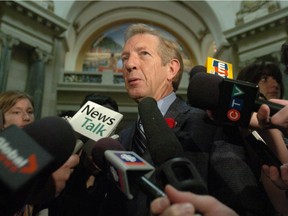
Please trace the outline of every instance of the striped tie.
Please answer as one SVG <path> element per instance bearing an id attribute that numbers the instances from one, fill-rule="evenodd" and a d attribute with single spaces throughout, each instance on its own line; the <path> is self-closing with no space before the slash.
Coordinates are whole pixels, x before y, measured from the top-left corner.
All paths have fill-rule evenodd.
<path id="1" fill-rule="evenodd" d="M 139 154 L 139 155 L 143 155 L 146 149 L 146 139 L 143 128 L 140 121 L 141 120 L 137 121 L 137 124 L 134 137 L 134 146 L 135 152 Z"/>

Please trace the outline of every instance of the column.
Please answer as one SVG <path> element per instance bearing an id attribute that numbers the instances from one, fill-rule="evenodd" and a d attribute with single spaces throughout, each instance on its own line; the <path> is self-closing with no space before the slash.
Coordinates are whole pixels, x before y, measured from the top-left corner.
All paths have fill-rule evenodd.
<path id="1" fill-rule="evenodd" d="M 34 101 L 35 113 L 35 119 L 39 119 L 41 116 L 42 104 L 43 98 L 43 94 L 45 83 L 45 67 L 48 62 L 51 58 L 51 56 L 44 51 L 40 50 L 39 48 L 35 48 L 35 49 L 32 54 L 32 63 L 31 63 L 27 79 L 26 86 L 26 92 L 32 96 Z"/>
<path id="2" fill-rule="evenodd" d="M 18 39 L 14 38 L 10 35 L 5 34 L 1 32 L 0 33 L 0 92 L 2 92 L 6 90 L 8 77 L 9 70 L 11 62 L 11 56 L 13 47 L 19 45 L 20 41 Z"/>

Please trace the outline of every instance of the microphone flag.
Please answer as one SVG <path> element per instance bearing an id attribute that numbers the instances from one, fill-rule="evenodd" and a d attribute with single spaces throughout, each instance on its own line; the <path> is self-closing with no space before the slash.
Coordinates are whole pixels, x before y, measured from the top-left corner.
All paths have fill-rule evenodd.
<path id="1" fill-rule="evenodd" d="M 117 186 L 129 199 L 133 199 L 133 193 L 135 189 L 133 186 L 135 181 L 140 177 L 144 175 L 148 178 L 151 176 L 153 171 L 154 171 L 154 167 L 147 162 L 139 156 L 134 152 L 130 151 L 122 151 L 106 150 L 104 154 L 106 158 L 109 163 L 110 173 L 114 182 Z"/>
<path id="2" fill-rule="evenodd" d="M 119 123 L 122 119 L 123 115 L 117 112 L 105 107 L 93 102 L 89 101 L 83 105 L 79 110 L 69 121 L 74 130 L 75 131 L 95 141 L 105 137 L 109 137 L 116 128 Z"/>
<path id="3" fill-rule="evenodd" d="M 207 69 L 207 73 L 212 74 L 218 75 L 224 78 L 228 78 L 233 79 L 233 67 L 231 63 L 228 63 L 211 57 L 207 57 L 206 65 Z"/>
<path id="4" fill-rule="evenodd" d="M 248 128 L 252 113 L 257 111 L 262 104 L 267 104 L 270 109 L 270 116 L 274 114 L 284 106 L 262 99 L 258 97 L 258 85 L 253 83 L 225 78 L 219 76 L 206 73 L 197 73 L 191 78 L 187 92 L 187 97 L 190 105 L 201 109 L 213 111 L 213 118 L 217 124 L 224 125 L 234 125 Z"/>
<path id="5" fill-rule="evenodd" d="M 1 188 L 6 190 L 7 194 L 14 193 L 27 185 L 37 175 L 41 172 L 53 162 L 54 158 L 45 150 L 38 144 L 27 134 L 21 129 L 14 125 L 13 125 L 3 130 L 0 134 L 0 177 L 1 185 L 6 185 Z"/>

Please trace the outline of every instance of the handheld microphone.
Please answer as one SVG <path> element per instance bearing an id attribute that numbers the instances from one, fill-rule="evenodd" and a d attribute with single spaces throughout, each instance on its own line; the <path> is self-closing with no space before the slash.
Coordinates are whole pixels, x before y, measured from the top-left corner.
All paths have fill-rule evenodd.
<path id="1" fill-rule="evenodd" d="M 133 199 L 136 188 L 137 190 L 137 186 L 148 195 L 152 197 L 153 199 L 161 196 L 165 196 L 164 192 L 151 182 L 147 177 L 151 176 L 152 172 L 154 171 L 154 167 L 147 162 L 133 151 L 118 151 L 106 150 L 105 153 L 105 159 L 109 162 L 110 172 L 113 178 L 113 180 L 117 185 L 120 190 L 126 195 L 128 199 Z"/>
<path id="2" fill-rule="evenodd" d="M 76 142 L 74 130 L 69 123 L 60 117 L 54 116 L 52 117 L 46 117 L 36 121 L 24 127 L 23 130 L 31 137 L 42 147 L 52 155 L 55 159 L 50 170 L 54 171 L 64 164 L 74 151 Z"/>
<path id="3" fill-rule="evenodd" d="M 190 70 L 189 75 L 189 80 L 191 78 L 197 73 L 201 72 L 205 72 L 206 73 L 207 72 L 207 68 L 205 66 L 201 65 L 197 65 L 195 66 Z"/>
<path id="4" fill-rule="evenodd" d="M 148 97 L 141 100 L 138 105 L 139 116 L 142 123 L 146 138 L 147 142 L 147 147 L 150 153 L 154 163 L 156 167 L 167 161 L 169 159 L 176 157 L 183 156 L 183 149 L 177 138 L 167 124 L 160 111 L 157 106 L 157 102 L 151 97 Z"/>
<path id="5" fill-rule="evenodd" d="M 106 172 L 111 181 L 126 195 L 128 199 L 132 199 L 135 191 L 138 187 L 150 196 L 154 198 L 166 195 L 161 190 L 148 180 L 149 176 L 154 169 L 152 166 L 139 156 L 133 152 L 124 151 L 123 147 L 118 141 L 111 138 L 101 138 L 96 144 L 93 148 L 92 153 L 93 160 L 96 165 L 104 172 Z"/>
<path id="6" fill-rule="evenodd" d="M 187 92 L 188 101 L 191 106 L 197 107 L 202 109 L 215 111 L 213 115 L 215 122 L 219 124 L 238 125 L 236 126 L 248 127 L 252 113 L 257 111 L 262 104 L 266 104 L 269 106 L 271 115 L 275 114 L 278 111 L 285 106 L 258 98 L 258 86 L 255 84 L 243 81 L 224 78 L 220 76 L 203 73 L 198 73 L 193 76 L 190 81 Z"/>
<path id="7" fill-rule="evenodd" d="M 0 192 L 1 190 L 0 203 L 1 213 L 8 215 L 12 214 L 20 208 L 31 199 L 32 199 L 35 194 L 41 191 L 40 185 L 43 186 L 46 182 L 49 176 L 65 162 L 71 154 L 74 148 L 75 142 L 74 133 L 72 127 L 64 120 L 58 117 L 47 117 L 29 124 L 22 129 L 15 126 L 11 126 L 3 130 L 0 134 Z"/>
<path id="8" fill-rule="evenodd" d="M 138 104 L 139 113 L 145 133 L 147 141 L 147 147 L 156 166 L 156 178 L 162 187 L 168 183 L 180 190 L 187 190 L 204 194 L 207 194 L 207 189 L 197 170 L 192 162 L 183 157 L 184 153 L 182 146 L 173 132 L 167 124 L 158 108 L 157 103 L 153 98 L 145 98 Z"/>

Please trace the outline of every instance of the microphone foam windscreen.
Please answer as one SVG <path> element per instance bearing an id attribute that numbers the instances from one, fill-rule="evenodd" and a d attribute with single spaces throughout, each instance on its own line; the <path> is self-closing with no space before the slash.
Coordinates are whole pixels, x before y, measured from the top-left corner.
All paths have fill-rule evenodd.
<path id="1" fill-rule="evenodd" d="M 89 144 L 88 142 L 92 142 L 93 143 L 92 156 L 94 162 L 100 169 L 104 170 L 105 168 L 105 157 L 104 152 L 107 150 L 117 150 L 121 151 L 125 149 L 124 148 L 117 140 L 108 137 L 100 139 L 97 142 L 90 140 L 84 145 L 88 144 L 91 145 L 91 143 Z"/>
<path id="2" fill-rule="evenodd" d="M 12 142 L 9 138 L 13 147 L 13 152 L 21 152 L 19 158 L 21 159 L 24 154 L 19 144 L 26 145 L 27 153 L 29 157 L 27 161 L 27 166 L 15 173 L 11 173 L 10 181 L 5 185 L 1 180 L 1 190 L 6 190 L 15 181 L 19 187 L 15 188 L 13 192 L 0 195 L 0 201 L 1 215 L 8 215 L 15 212 L 25 204 L 29 202 L 33 203 L 34 196 L 39 193 L 43 193 L 47 199 L 54 196 L 55 189 L 54 188 L 54 183 L 50 188 L 51 195 L 46 194 L 43 190 L 50 178 L 52 173 L 61 166 L 63 165 L 66 160 L 70 157 L 75 145 L 74 131 L 68 122 L 59 117 L 48 117 L 35 121 L 21 129 L 15 128 L 22 131 L 16 132 L 12 135 L 17 137 L 16 142 Z M 51 162 L 47 163 L 46 154 L 49 154 L 51 158 Z M 21 132 L 31 139 L 31 141 L 23 136 L 20 136 L 19 132 Z M 6 133 L 14 127 L 11 127 L 4 131 Z M 37 202 L 44 202 L 44 199 L 38 199 Z M 30 168 L 24 172 L 24 168 Z M 40 164 L 47 164 L 45 167 Z M 7 198 L 2 202 L 3 197 Z M 18 177 L 17 173 L 22 174 Z M 4 207 L 2 209 L 2 203 Z"/>
<path id="3" fill-rule="evenodd" d="M 147 142 L 147 147 L 156 166 L 160 165 L 166 161 L 171 158 L 182 156 L 183 152 L 182 146 L 179 142 L 173 131 L 169 127 L 163 116 L 157 106 L 157 102 L 152 98 L 148 97 L 143 99 L 139 103 L 138 108 L 141 121 L 144 129 Z"/>
<path id="4" fill-rule="evenodd" d="M 57 169 L 64 164 L 66 160 L 70 157 L 74 149 L 76 141 L 73 129 L 69 123 L 60 117 L 46 117 L 29 124 L 22 129 L 31 137 L 42 147 L 46 150 L 53 156 L 55 160 L 51 167 L 51 172 Z"/>
<path id="5" fill-rule="evenodd" d="M 197 65 L 195 66 L 190 70 L 189 75 L 190 79 L 196 74 L 200 72 L 202 73 L 206 73 L 207 72 L 207 68 L 205 66 L 201 65 Z"/>
<path id="6" fill-rule="evenodd" d="M 203 109 L 216 110 L 218 105 L 219 95 L 219 85 L 223 80 L 223 78 L 217 75 L 210 74 L 204 73 L 197 73 L 190 80 L 187 92 L 187 96 L 189 104 L 192 106 Z"/>

